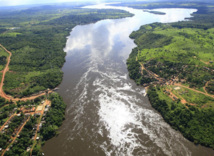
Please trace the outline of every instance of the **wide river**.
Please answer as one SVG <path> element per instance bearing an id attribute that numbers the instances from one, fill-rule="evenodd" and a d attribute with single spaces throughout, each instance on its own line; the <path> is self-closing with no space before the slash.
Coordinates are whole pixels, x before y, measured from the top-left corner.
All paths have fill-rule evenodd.
<path id="1" fill-rule="evenodd" d="M 193 9 L 155 9 L 166 13 L 166 15 L 156 15 L 140 10 L 123 7 L 114 7 L 101 5 L 87 7 L 90 8 L 113 8 L 125 10 L 134 14 L 135 16 L 121 19 L 103 20 L 92 24 L 76 26 L 72 31 L 67 39 L 67 43 L 64 50 L 67 52 L 66 61 L 63 68 L 64 76 L 58 91 L 63 98 L 67 105 L 66 114 L 66 118 L 60 130 L 60 134 L 56 137 L 46 142 L 44 149 L 45 155 L 50 156 L 145 156 L 160 156 L 164 155 L 173 156 L 189 156 L 187 155 L 197 156 L 214 155 L 213 150 L 201 146 L 197 146 L 183 137 L 179 132 L 171 128 L 163 119 L 159 113 L 152 108 L 145 93 L 144 88 L 136 85 L 129 77 L 126 65 L 126 60 L 134 47 L 137 47 L 129 37 L 132 31 L 137 30 L 143 25 L 155 22 L 160 22 L 164 23 L 180 21 L 192 15 L 189 15 L 197 10 Z"/>

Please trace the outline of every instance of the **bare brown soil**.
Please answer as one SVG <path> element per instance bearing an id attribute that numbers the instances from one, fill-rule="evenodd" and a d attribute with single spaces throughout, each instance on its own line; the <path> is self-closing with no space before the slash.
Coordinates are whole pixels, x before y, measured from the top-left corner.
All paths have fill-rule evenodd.
<path id="1" fill-rule="evenodd" d="M 45 90 L 43 93 L 36 95 L 28 97 L 20 98 L 15 98 L 11 96 L 6 94 L 3 89 L 4 82 L 6 73 L 9 71 L 9 66 L 11 59 L 12 53 L 6 49 L 3 45 L 0 44 L 0 48 L 1 46 L 9 55 L 7 61 L 7 63 L 3 71 L 2 70 L 2 74 L 3 72 L 1 81 L 0 86 L 0 96 L 9 101 L 10 101 L 10 100 L 15 102 L 18 101 L 22 101 L 33 100 L 38 97 L 40 97 L 47 94 L 46 93 Z M 49 93 L 53 92 L 52 91 L 51 89 L 50 91 L 46 91 Z"/>

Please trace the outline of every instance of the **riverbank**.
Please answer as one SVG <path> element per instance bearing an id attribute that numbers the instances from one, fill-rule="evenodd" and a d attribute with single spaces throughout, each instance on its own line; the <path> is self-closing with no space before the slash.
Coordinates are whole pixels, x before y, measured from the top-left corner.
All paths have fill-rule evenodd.
<path id="1" fill-rule="evenodd" d="M 16 98 L 20 98 L 34 94 L 47 89 L 53 89 L 61 83 L 63 75 L 61 69 L 65 61 L 66 54 L 63 50 L 66 43 L 66 38 L 74 27 L 78 25 L 93 23 L 103 19 L 113 19 L 133 16 L 129 13 L 124 11 L 89 9 L 68 9 L 69 6 L 45 6 L 45 16 L 41 19 L 40 14 L 44 11 L 44 7 L 37 7 L 35 12 L 31 13 L 34 8 L 13 12 L 6 12 L 5 17 L 1 19 L 2 27 L 8 30 L 0 34 L 0 43 L 13 53 L 10 64 L 10 70 L 5 77 L 4 88 L 5 93 L 10 95 Z M 19 29 L 9 29 L 12 27 L 17 27 L 18 24 Z M 13 18 L 14 20 L 8 22 L 8 18 Z M 59 7 L 63 11 L 58 12 Z M 28 22 L 28 24 L 24 23 Z"/>
<path id="2" fill-rule="evenodd" d="M 132 48 L 136 46 L 129 37 L 132 31 L 139 29 L 140 26 L 150 23 L 167 21 L 169 22 L 183 20 L 197 9 L 165 9 L 166 15 L 162 16 L 148 13 L 135 9 L 122 7 L 121 9 L 127 10 L 136 15 L 130 18 L 111 20 L 104 20 L 91 24 L 78 26 L 73 29 L 67 41 L 65 51 L 67 52 L 66 61 L 62 69 L 64 73 L 63 81 L 59 88 L 58 92 L 62 95 L 67 105 L 66 114 L 66 119 L 60 129 L 60 135 L 47 141 L 43 148 L 46 156 L 61 155 L 67 156 L 71 153 L 74 155 L 91 155 L 95 156 L 106 155 L 137 155 L 141 152 L 143 156 L 152 154 L 156 155 L 191 155 L 200 156 L 208 153 L 212 153 L 211 149 L 195 145 L 186 139 L 178 132 L 171 128 L 163 119 L 159 113 L 152 108 L 147 97 L 141 95 L 145 95 L 144 88 L 135 84 L 128 76 L 127 67 L 125 63 Z"/>
<path id="3" fill-rule="evenodd" d="M 0 146 L 0 155 L 42 155 L 42 147 L 46 141 L 58 134 L 58 130 L 65 118 L 65 110 L 66 106 L 61 96 L 51 90 L 61 83 L 63 75 L 61 68 L 65 61 L 65 53 L 63 50 L 66 42 L 66 38 L 69 34 L 71 29 L 78 25 L 93 23 L 103 19 L 108 19 L 122 18 L 131 16 L 133 15 L 124 11 L 114 10 L 101 10 L 75 9 L 67 10 L 67 7 L 61 8 L 61 12 L 57 14 L 57 6 L 45 6 L 46 15 L 40 19 L 40 13 L 44 11 L 43 7 L 32 8 L 20 11 L 5 13 L 4 19 L 0 19 L 3 26 L 6 22 L 8 26 L 1 29 L 4 30 L 0 35 L 0 40 L 3 45 L 0 45 L 9 55 L 7 58 L 4 69 L 1 74 L 0 95 L 3 98 L 0 98 L 1 124 L 1 130 L 2 134 L 0 136 L 1 141 Z M 15 27 L 15 26 L 19 25 L 19 29 L 10 29 L 7 27 Z M 8 18 L 14 18 L 13 22 L 8 22 Z M 31 14 L 32 10 L 36 11 L 32 14 Z M 25 21 L 29 22 L 27 25 Z M 38 21 L 34 21 L 36 18 Z"/>
<path id="4" fill-rule="evenodd" d="M 213 85 L 212 86 L 214 67 L 213 60 L 214 60 L 212 47 L 213 37 L 213 25 L 212 21 L 214 8 L 212 7 L 204 6 L 203 8 L 199 8 L 198 12 L 193 14 L 192 21 L 187 21 L 168 24 L 163 24 L 157 23 L 143 26 L 137 31 L 133 32 L 130 36 L 134 40 L 137 45 L 133 50 L 128 59 L 127 64 L 129 72 L 129 76 L 139 85 L 146 87 L 150 86 L 148 90 L 148 95 L 152 106 L 163 116 L 164 120 L 168 123 L 175 129 L 180 131 L 183 135 L 185 137 L 196 144 L 200 144 L 214 149 L 214 132 L 211 125 L 214 125 L 214 96 L 212 91 Z"/>

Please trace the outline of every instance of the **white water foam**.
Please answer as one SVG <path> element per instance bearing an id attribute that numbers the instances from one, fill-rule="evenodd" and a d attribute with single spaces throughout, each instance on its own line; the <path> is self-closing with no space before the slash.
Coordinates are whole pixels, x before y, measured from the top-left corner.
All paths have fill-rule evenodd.
<path id="1" fill-rule="evenodd" d="M 75 88 L 78 97 L 74 102 L 76 107 L 74 114 L 76 114 L 73 120 L 76 122 L 75 131 L 87 131 L 87 128 L 84 128 L 84 121 L 81 121 L 82 117 L 85 116 L 86 107 L 94 101 L 96 101 L 100 104 L 97 106 L 90 106 L 98 108 L 98 112 L 93 112 L 99 114 L 99 123 L 95 123 L 99 128 L 96 132 L 94 128 L 95 136 L 88 134 L 91 138 L 96 136 L 98 134 L 103 137 L 107 136 L 108 140 L 99 145 L 95 142 L 93 144 L 102 148 L 106 155 L 110 156 L 114 155 L 119 156 L 146 155 L 150 155 L 155 146 L 161 151 L 166 155 L 175 155 L 175 148 L 179 147 L 183 156 L 192 155 L 187 148 L 183 146 L 179 140 L 181 136 L 173 130 L 162 120 L 161 116 L 154 111 L 143 107 L 143 102 L 141 96 L 145 94 L 145 90 L 142 88 L 132 86 L 128 79 L 128 76 L 114 70 L 110 69 L 111 63 L 104 67 L 109 69 L 104 72 L 99 70 L 97 62 L 98 61 L 100 66 L 104 66 L 104 61 L 100 58 L 90 57 L 91 61 L 87 67 L 88 69 L 81 77 Z M 91 100 L 88 95 L 91 91 L 90 84 L 95 88 L 92 93 Z M 95 79 L 91 80 L 92 73 L 97 75 Z M 138 155 L 134 152 L 138 150 Z M 148 145 L 149 141 L 153 144 Z M 107 130 L 107 134 L 103 133 Z M 141 137 L 145 135 L 145 139 Z M 73 107 L 69 108 L 73 110 Z"/>
<path id="2" fill-rule="evenodd" d="M 170 130 L 170 127 L 162 121 L 160 115 L 151 110 L 146 109 L 135 104 L 143 101 L 135 96 L 129 95 L 125 91 L 133 92 L 137 93 L 130 84 L 124 83 L 124 87 L 106 86 L 103 79 L 96 79 L 93 84 L 93 85 L 97 86 L 96 92 L 103 92 L 99 95 L 98 100 L 100 104 L 100 108 L 98 113 L 100 117 L 100 128 L 99 132 L 103 135 L 102 133 L 103 124 L 105 129 L 109 132 L 108 137 L 111 143 L 112 144 L 107 146 L 105 141 L 100 147 L 105 151 L 106 155 L 116 155 L 120 156 L 122 155 L 126 156 L 127 155 L 131 156 L 137 148 L 147 154 L 151 152 L 149 148 L 144 145 L 144 141 L 139 138 L 140 133 L 142 133 L 149 137 L 164 153 L 166 155 L 173 155 L 174 152 L 171 147 L 175 148 L 175 145 L 182 145 L 179 141 L 175 144 L 175 140 L 173 143 L 169 140 L 166 139 L 170 136 L 175 139 L 181 137 L 172 130 Z M 184 153 L 184 155 L 190 155 L 186 147 L 183 147 L 182 150 Z M 167 137 L 165 134 L 165 130 L 170 132 Z M 114 78 L 108 76 L 108 80 L 114 80 Z M 144 125 L 142 121 L 147 124 Z M 111 83 L 116 83 L 115 81 Z M 139 132 L 134 132 L 137 130 Z"/>
<path id="3" fill-rule="evenodd" d="M 80 35 L 80 40 L 71 39 L 68 49 L 76 49 L 82 51 L 90 51 L 88 58 L 84 63 L 88 62 L 86 66 L 84 66 L 87 70 L 81 77 L 74 90 L 76 99 L 73 101 L 73 105 L 67 111 L 73 110 L 74 118 L 71 120 L 76 123 L 72 131 L 80 133 L 83 131 L 90 138 L 97 138 L 98 133 L 103 138 L 108 138 L 108 140 L 103 141 L 101 144 L 94 139 L 93 140 L 93 144 L 104 151 L 106 155 L 126 156 L 139 155 L 152 155 L 153 151 L 166 155 L 183 155 L 187 156 L 191 154 L 187 148 L 183 146 L 184 139 L 182 139 L 181 135 L 170 128 L 156 111 L 148 108 L 148 104 L 144 104 L 144 98 L 141 97 L 147 95 L 144 89 L 132 85 L 128 77 L 127 73 L 121 72 L 120 69 L 125 66 L 125 61 L 124 57 L 118 62 L 112 59 L 111 55 L 115 52 L 113 40 L 120 36 L 119 40 L 125 44 L 125 45 L 130 44 L 126 38 L 128 33 L 124 24 L 125 20 L 120 20 L 120 22 L 116 24 L 110 20 L 106 20 L 99 23 L 99 22 L 94 25 L 90 25 Z M 87 121 L 93 122 L 91 121 L 90 114 L 86 114 L 88 108 L 94 108 L 94 112 L 91 112 L 98 116 L 98 123 L 92 123 L 99 128 L 93 128 L 93 134 L 89 133 L 87 129 Z M 130 26 L 129 29 L 132 31 L 141 25 L 139 20 L 136 18 L 130 23 L 139 23 L 139 26 L 135 27 Z M 101 39 L 96 38 L 103 29 L 109 36 L 104 35 Z M 87 34 L 88 30 L 92 30 L 94 35 Z M 127 49 L 125 48 L 120 51 L 127 53 Z M 95 46 L 98 44 L 102 46 Z M 102 25 L 108 25 L 105 27 Z"/>

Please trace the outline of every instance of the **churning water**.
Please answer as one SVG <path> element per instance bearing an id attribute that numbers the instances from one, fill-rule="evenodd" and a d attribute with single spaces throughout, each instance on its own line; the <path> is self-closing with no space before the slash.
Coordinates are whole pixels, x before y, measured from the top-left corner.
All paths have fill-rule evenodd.
<path id="1" fill-rule="evenodd" d="M 96 23 L 75 27 L 68 38 L 66 46 L 64 50 L 67 51 L 66 62 L 63 68 L 64 76 L 59 92 L 63 97 L 67 104 L 66 119 L 58 136 L 48 141 L 44 147 L 45 155 L 55 156 L 100 156 L 104 155 L 111 156 L 118 156 L 167 155 L 171 156 L 176 155 L 180 156 L 213 154 L 212 150 L 200 146 L 196 146 L 187 140 L 178 132 L 172 129 L 151 106 L 146 96 L 144 88 L 136 85 L 133 81 L 129 79 L 126 67 L 126 60 L 132 49 L 136 46 L 129 37 L 132 31 L 139 29 L 139 26 L 155 22 L 173 22 L 183 20 L 197 10 L 193 9 L 157 9 L 167 14 L 165 15 L 157 15 L 130 8 L 120 7 L 114 7 L 102 5 L 92 6 L 86 8 L 109 8 L 127 10 L 135 15 L 129 18 L 110 20 L 103 20 Z"/>

